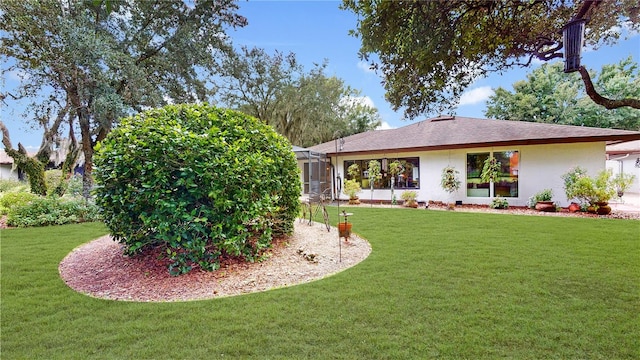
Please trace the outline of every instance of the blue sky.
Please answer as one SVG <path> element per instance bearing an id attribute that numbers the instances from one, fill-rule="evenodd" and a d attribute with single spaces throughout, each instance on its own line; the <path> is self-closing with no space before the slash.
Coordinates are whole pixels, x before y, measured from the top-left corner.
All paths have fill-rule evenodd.
<path id="1" fill-rule="evenodd" d="M 239 13 L 248 18 L 248 25 L 242 29 L 229 30 L 228 34 L 236 46 L 261 47 L 271 53 L 276 49 L 285 53 L 293 52 L 306 70 L 310 70 L 314 63 L 321 63 L 326 59 L 328 63 L 326 75 L 342 78 L 347 85 L 359 90 L 378 108 L 385 127 L 398 127 L 408 124 L 408 120 L 402 120 L 402 113 L 392 111 L 390 105 L 385 101 L 381 78 L 370 70 L 357 56 L 360 45 L 359 39 L 349 35 L 348 31 L 356 27 L 356 14 L 338 9 L 340 1 L 258 1 L 240 2 Z M 456 112 L 457 116 L 484 117 L 485 103 L 492 90 L 500 86 L 511 90 L 513 82 L 527 78 L 526 74 L 533 70 L 539 63 L 528 68 L 517 69 L 501 74 L 494 74 L 486 78 L 477 80 L 462 97 L 462 101 Z M 612 64 L 631 56 L 635 62 L 640 62 L 640 36 L 636 35 L 611 47 L 603 47 L 595 51 L 584 51 L 582 63 L 591 69 L 599 70 L 604 64 Z M 22 124 L 12 108 L 12 102 L 8 101 L 9 107 L 3 104 L 0 115 L 10 131 L 14 147 L 19 141 L 29 147 L 37 147 L 40 143 L 42 130 L 31 130 L 27 125 Z M 9 88 L 17 81 L 17 77 L 9 73 L 0 85 Z"/>

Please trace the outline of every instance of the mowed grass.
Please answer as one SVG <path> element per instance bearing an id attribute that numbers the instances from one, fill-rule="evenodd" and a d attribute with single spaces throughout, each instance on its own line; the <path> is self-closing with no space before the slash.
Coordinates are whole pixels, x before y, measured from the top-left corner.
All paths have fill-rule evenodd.
<path id="1" fill-rule="evenodd" d="M 204 358 L 333 359 L 498 358 L 531 359 L 551 358 L 572 359 L 638 359 L 640 350 L 640 221 L 522 216 L 397 209 L 362 208 L 349 208 L 354 231 L 370 241 L 374 251 L 363 263 L 334 276 L 308 284 L 242 296 L 181 303 L 134 303 L 95 299 L 73 292 L 58 276 L 57 263 L 75 247 L 107 232 L 101 224 L 87 224 L 1 231 L 1 359 L 199 359 Z M 337 222 L 337 208 L 329 208 L 333 220 Z"/>

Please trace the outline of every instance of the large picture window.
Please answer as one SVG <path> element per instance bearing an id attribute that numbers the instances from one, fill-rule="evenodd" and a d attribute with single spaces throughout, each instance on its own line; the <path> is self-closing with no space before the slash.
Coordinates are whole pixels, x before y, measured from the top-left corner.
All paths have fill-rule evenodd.
<path id="1" fill-rule="evenodd" d="M 471 153 L 467 155 L 467 173 L 466 184 L 468 197 L 498 197 L 519 197 L 518 193 L 519 151 L 503 151 L 499 152 Z M 500 164 L 500 169 L 496 180 L 492 183 L 482 182 L 481 175 L 484 163 L 492 154 Z"/>
<path id="2" fill-rule="evenodd" d="M 345 180 L 349 180 L 353 178 L 348 174 L 347 169 L 354 163 L 358 165 L 359 169 L 359 173 L 355 178 L 360 184 L 363 189 L 369 189 L 371 185 L 368 170 L 368 165 L 371 160 L 377 160 L 381 165 L 382 178 L 378 179 L 374 179 L 374 189 L 391 189 L 392 177 L 389 171 L 389 164 L 397 160 L 401 165 L 399 172 L 393 178 L 394 188 L 399 189 L 415 189 L 419 188 L 419 179 L 420 175 L 419 166 L 419 158 L 413 157 L 411 158 L 385 159 L 351 160 L 344 160 Z"/>

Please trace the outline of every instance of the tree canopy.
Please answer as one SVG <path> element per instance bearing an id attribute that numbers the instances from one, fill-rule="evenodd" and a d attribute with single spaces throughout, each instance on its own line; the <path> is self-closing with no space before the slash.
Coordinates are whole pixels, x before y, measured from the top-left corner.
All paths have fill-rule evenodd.
<path id="1" fill-rule="evenodd" d="M 61 113 L 56 119 L 69 119 L 71 129 L 77 125 L 81 132 L 85 165 L 84 180 L 86 197 L 91 184 L 93 145 L 104 138 L 120 117 L 151 107 L 160 106 L 168 101 L 189 102 L 206 99 L 212 91 L 204 75 L 217 72 L 219 56 L 230 51 L 231 46 L 223 31 L 230 26 L 244 26 L 247 19 L 236 14 L 237 6 L 234 0 L 198 1 L 189 4 L 181 0 L 147 1 L 108 1 L 105 7 L 102 1 L 60 1 L 56 0 L 30 1 L 8 0 L 0 2 L 0 56 L 9 66 L 2 72 L 15 71 L 25 75 L 16 94 L 2 94 L 2 98 L 33 98 L 32 117 L 49 120 L 48 112 Z M 41 99 L 43 93 L 50 94 L 49 98 Z"/>
<path id="2" fill-rule="evenodd" d="M 547 63 L 532 71 L 526 79 L 513 84 L 513 92 L 500 87 L 488 100 L 485 115 L 492 118 L 511 120 L 539 122 L 633 130 L 640 130 L 640 109 L 625 107 L 609 110 L 592 102 L 584 92 L 578 73 L 564 74 L 562 63 Z M 616 64 L 605 65 L 598 74 L 592 71 L 595 80 L 594 85 L 600 93 L 610 97 L 631 97 L 640 98 L 640 76 L 637 63 L 628 58 Z"/>
<path id="3" fill-rule="evenodd" d="M 463 91 L 477 78 L 491 72 L 501 72 L 517 66 L 527 66 L 534 57 L 545 61 L 561 55 L 562 43 L 561 30 L 576 14 L 583 2 L 562 0 L 535 0 L 531 1 L 509 0 L 497 1 L 493 0 L 475 1 L 460 0 L 442 1 L 407 1 L 343 0 L 342 8 L 352 11 L 359 16 L 357 28 L 351 33 L 360 38 L 362 43 L 359 54 L 373 66 L 382 72 L 387 99 L 395 110 L 403 109 L 406 117 L 413 118 L 422 114 L 438 112 L 454 107 Z M 601 44 L 615 42 L 620 36 L 620 32 L 611 30 L 624 25 L 636 31 L 640 29 L 640 14 L 636 0 L 597 1 L 598 6 L 587 14 L 590 18 L 585 35 L 586 44 L 596 47 Z"/>
<path id="4" fill-rule="evenodd" d="M 297 61 L 294 53 L 286 54 L 279 52 L 270 55 L 261 49 L 243 47 L 238 53 L 225 59 L 220 90 L 220 98 L 229 105 L 255 117 L 272 126 L 294 144 L 302 146 L 309 146 L 331 140 L 337 130 L 343 136 L 375 129 L 381 122 L 377 109 L 361 100 L 359 92 L 346 85 L 342 79 L 325 75 L 327 63 L 317 64 L 308 72 Z"/>

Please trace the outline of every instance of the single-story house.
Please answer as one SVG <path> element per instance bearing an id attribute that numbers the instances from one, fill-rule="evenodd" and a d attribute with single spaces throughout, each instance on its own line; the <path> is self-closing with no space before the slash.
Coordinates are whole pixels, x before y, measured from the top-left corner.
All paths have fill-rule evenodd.
<path id="1" fill-rule="evenodd" d="M 483 119 L 454 116 L 441 116 L 394 129 L 370 131 L 327 142 L 305 149 L 310 154 L 318 154 L 313 161 L 299 157 L 298 161 L 302 172 L 303 192 L 309 195 L 311 189 L 328 190 L 334 198 L 347 199 L 346 194 L 336 192 L 347 179 L 352 178 L 345 172 L 351 164 L 358 164 L 360 173 L 356 177 L 364 190 L 359 194 L 360 200 L 392 201 L 391 178 L 388 165 L 397 159 L 402 166 L 402 171 L 394 177 L 394 194 L 398 200 L 403 191 L 412 190 L 418 192 L 418 200 L 424 202 L 431 200 L 447 202 L 460 201 L 467 204 L 489 204 L 495 196 L 505 197 L 511 206 L 525 206 L 529 197 L 544 189 L 550 188 L 553 192 L 553 200 L 566 207 L 569 203 L 564 191 L 562 175 L 574 166 L 581 166 L 593 175 L 605 168 L 606 146 L 640 139 L 640 132 L 632 131 L 513 121 Z M 447 193 L 440 185 L 442 169 L 452 165 L 459 173 L 460 189 L 452 194 Z M 480 175 L 485 160 L 492 155 L 501 163 L 500 176 L 497 181 L 489 183 L 482 182 Z M 370 160 L 378 160 L 382 168 L 382 178 L 375 181 L 372 195 L 366 166 Z"/>

